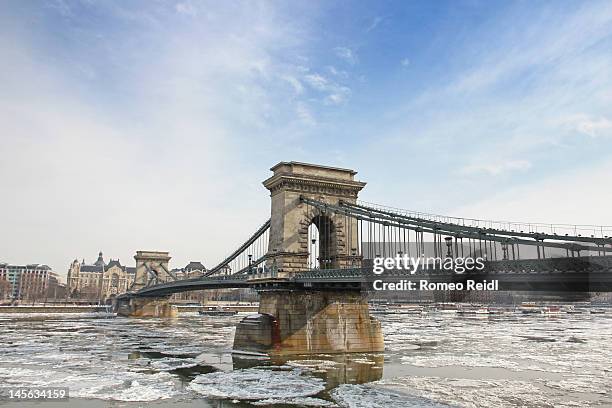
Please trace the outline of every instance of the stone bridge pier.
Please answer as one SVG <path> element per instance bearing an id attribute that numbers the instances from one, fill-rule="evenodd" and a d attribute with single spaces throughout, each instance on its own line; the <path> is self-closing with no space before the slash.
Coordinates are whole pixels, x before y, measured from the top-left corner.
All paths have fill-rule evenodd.
<path id="1" fill-rule="evenodd" d="M 151 284 L 155 284 L 167 282 L 176 278 L 169 272 L 169 261 L 171 258 L 168 252 L 160 251 L 138 251 L 134 257 L 136 262 L 136 270 L 134 282 L 130 289 L 133 291 L 139 290 Z M 177 317 L 178 313 L 177 307 L 169 303 L 170 296 L 160 297 L 141 297 L 129 296 L 120 297 L 115 300 L 115 310 L 118 315 L 129 317 Z"/>
<path id="2" fill-rule="evenodd" d="M 146 317 L 169 318 L 173 318 L 178 316 L 178 307 L 170 304 L 169 297 L 121 297 L 116 299 L 114 308 L 116 313 L 120 316 L 129 317 Z"/>
<path id="3" fill-rule="evenodd" d="M 267 291 L 261 293 L 259 314 L 246 317 L 237 326 L 234 341 L 234 351 L 256 352 L 273 355 L 363 352 L 373 352 L 384 351 L 384 344 L 380 323 L 370 316 L 367 302 L 361 293 L 348 291 Z"/>
<path id="4" fill-rule="evenodd" d="M 311 207 L 301 201 L 302 196 L 336 205 L 341 201 L 356 202 L 358 193 L 366 184 L 354 179 L 356 171 L 294 162 L 281 162 L 272 168 L 273 175 L 262 184 L 271 192 L 271 219 L 267 266 L 276 271 L 274 277 L 262 278 L 252 283 L 271 288 L 260 290 L 259 314 L 246 317 L 237 325 L 234 343 L 234 351 L 257 352 L 273 355 L 360 352 L 375 352 L 384 351 L 383 335 L 379 322 L 370 316 L 367 301 L 364 294 L 357 290 L 303 290 L 291 288 L 289 279 L 297 273 L 313 267 L 313 251 L 317 257 L 315 266 L 324 269 L 359 267 L 362 259 L 358 256 L 358 234 L 357 221 L 343 215 L 333 214 Z M 317 237 L 313 239 L 309 232 L 313 223 L 317 228 Z"/>

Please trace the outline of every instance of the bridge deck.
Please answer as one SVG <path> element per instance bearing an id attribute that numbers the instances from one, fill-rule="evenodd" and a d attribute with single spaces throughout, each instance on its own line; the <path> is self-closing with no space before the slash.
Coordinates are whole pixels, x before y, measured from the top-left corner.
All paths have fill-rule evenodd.
<path id="1" fill-rule="evenodd" d="M 186 291 L 231 288 L 249 288 L 261 289 L 272 287 L 298 289 L 319 288 L 364 288 L 376 279 L 388 281 L 397 281 L 403 279 L 426 279 L 432 282 L 447 282 L 471 279 L 478 280 L 489 279 L 498 279 L 501 290 L 551 290 L 596 292 L 601 291 L 612 291 L 612 256 L 557 258 L 512 261 L 508 260 L 487 262 L 484 271 L 474 271 L 458 275 L 451 271 L 436 270 L 420 271 L 415 274 L 402 270 L 385 271 L 382 275 L 373 274 L 371 268 L 357 268 L 326 270 L 320 269 L 301 272 L 288 279 L 275 279 L 268 276 L 240 274 L 221 276 L 212 276 L 169 282 L 144 288 L 137 292 L 126 294 L 121 296 L 150 297 L 165 296 Z"/>

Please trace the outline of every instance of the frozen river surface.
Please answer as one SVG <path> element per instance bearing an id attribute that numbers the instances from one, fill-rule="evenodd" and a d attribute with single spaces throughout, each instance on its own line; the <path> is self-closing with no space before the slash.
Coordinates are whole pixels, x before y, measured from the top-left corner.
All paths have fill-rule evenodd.
<path id="1" fill-rule="evenodd" d="M 612 406 L 612 314 L 581 314 L 550 317 L 531 315 L 509 315 L 480 318 L 472 318 L 446 313 L 431 313 L 420 315 L 393 314 L 380 316 L 385 334 L 386 352 L 381 354 L 299 356 L 277 361 L 232 356 L 230 352 L 235 324 L 244 316 L 224 317 L 203 317 L 187 313 L 174 320 L 113 318 L 72 315 L 26 316 L 0 315 L 0 386 L 66 386 L 70 388 L 70 401 L 44 403 L 44 407 L 63 406 L 73 407 L 142 406 L 145 401 L 154 406 L 176 405 L 185 407 L 306 406 L 375 407 L 559 407 Z M 0 400 L 0 406 L 14 406 L 9 402 Z"/>

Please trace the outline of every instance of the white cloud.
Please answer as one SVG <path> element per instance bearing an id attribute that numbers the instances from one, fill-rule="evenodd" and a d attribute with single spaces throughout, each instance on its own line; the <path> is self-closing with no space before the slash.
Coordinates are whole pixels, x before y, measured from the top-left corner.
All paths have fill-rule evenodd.
<path id="1" fill-rule="evenodd" d="M 376 16 L 368 26 L 366 29 L 366 32 L 369 32 L 373 30 L 384 20 L 383 17 L 377 16 Z"/>
<path id="2" fill-rule="evenodd" d="M 481 162 L 468 165 L 462 169 L 462 173 L 467 175 L 474 174 L 485 174 L 493 176 L 516 171 L 525 171 L 531 168 L 531 163 L 526 160 L 506 160 L 500 159 L 494 162 L 484 163 Z"/>
<path id="3" fill-rule="evenodd" d="M 301 121 L 306 125 L 311 126 L 312 126 L 316 125 L 316 121 L 314 117 L 308 107 L 307 107 L 305 103 L 300 102 L 296 107 L 296 112 Z"/>
<path id="4" fill-rule="evenodd" d="M 609 206 L 612 201 L 612 189 L 608 188 L 609 182 L 608 178 L 612 171 L 612 161 L 587 166 L 579 171 L 567 171 L 537 182 L 509 188 L 490 197 L 479 199 L 467 205 L 451 210 L 449 215 L 482 219 L 563 224 L 587 224 L 612 226 L 612 213 Z"/>
<path id="5" fill-rule="evenodd" d="M 326 78 L 321 75 L 314 73 L 316 74 L 309 74 L 304 76 L 304 78 L 308 83 L 311 87 L 319 91 L 326 91 L 330 88 L 330 83 Z"/>
<path id="6" fill-rule="evenodd" d="M 336 54 L 339 58 L 341 58 L 351 65 L 354 65 L 357 61 L 357 57 L 353 50 L 349 48 L 345 47 L 336 47 L 334 50 Z"/>
<path id="7" fill-rule="evenodd" d="M 339 87 L 334 90 L 334 92 L 329 94 L 325 99 L 326 104 L 335 105 L 343 103 L 347 101 L 350 95 L 350 89 L 347 87 Z"/>
<path id="8" fill-rule="evenodd" d="M 533 15 L 525 16 L 525 8 L 518 7 L 514 20 L 521 21 L 520 31 L 515 24 L 508 24 L 510 12 L 478 29 L 468 41 L 458 43 L 453 68 L 433 86 L 424 86 L 423 91 L 415 97 L 408 95 L 402 108 L 390 109 L 385 118 L 392 125 L 383 133 L 387 136 L 377 142 L 391 149 L 400 145 L 408 149 L 417 144 L 421 149 L 436 150 L 442 157 L 452 157 L 451 163 L 459 162 L 461 172 L 452 172 L 448 184 L 464 182 L 467 174 L 514 175 L 512 183 L 531 183 L 553 171 L 556 162 L 564 162 L 576 169 L 588 165 L 589 161 L 611 154 L 603 139 L 611 136 L 610 115 L 612 80 L 612 55 L 610 51 L 612 34 L 612 5 L 603 1 L 556 9 L 534 10 Z M 533 178 L 521 178 L 529 169 L 530 163 L 542 163 L 537 172 L 529 173 Z M 448 171 L 451 166 L 446 160 L 440 167 L 440 171 Z M 483 164 L 471 161 L 473 157 L 482 157 L 487 161 Z M 490 162 L 493 157 L 506 158 L 508 162 Z M 500 186 L 493 185 L 494 177 L 489 177 L 491 189 L 498 190 Z M 570 137 L 578 134 L 585 135 L 590 138 Z"/>
<path id="9" fill-rule="evenodd" d="M 177 13 L 183 14 L 191 16 L 196 16 L 197 12 L 194 6 L 189 2 L 184 2 L 182 3 L 178 3 L 175 5 L 175 9 Z"/>
<path id="10" fill-rule="evenodd" d="M 283 76 L 283 79 L 289 83 L 292 87 L 297 95 L 303 94 L 304 88 L 301 82 L 296 78 L 292 76 Z"/>
<path id="11" fill-rule="evenodd" d="M 576 115 L 573 115 L 565 119 L 563 122 L 573 130 L 584 135 L 594 138 L 597 137 L 608 136 L 606 137 L 612 136 L 612 121 L 605 117 L 601 116 L 597 118 L 586 114 L 580 114 Z"/>
<path id="12" fill-rule="evenodd" d="M 47 8 L 48 7 L 52 8 L 56 10 L 64 17 L 72 17 L 73 15 L 73 11 L 71 7 L 69 6 L 65 0 L 54 0 L 45 4 Z"/>
<path id="13" fill-rule="evenodd" d="M 451 89 L 456 92 L 479 92 L 523 70 L 534 67 L 541 67 L 551 64 L 561 72 L 573 58 L 579 59 L 579 65 L 572 67 L 578 70 L 589 65 L 584 65 L 579 55 L 588 55 L 591 48 L 610 35 L 610 24 L 612 20 L 612 4 L 605 2 L 585 3 L 570 12 L 560 7 L 556 13 L 547 13 L 532 16 L 532 25 L 521 33 L 511 32 L 511 37 L 504 37 L 508 33 L 496 32 L 494 47 L 483 52 L 483 61 L 474 64 L 456 81 L 451 84 Z M 489 46 L 488 42 L 483 42 L 482 46 Z M 571 71 L 573 76 L 581 72 Z M 506 40 L 503 44 L 499 43 Z"/>
<path id="14" fill-rule="evenodd" d="M 174 267 L 198 258 L 208 266 L 224 256 L 260 225 L 269 213 L 268 196 L 260 185 L 273 161 L 290 157 L 304 124 L 316 126 L 316 119 L 300 95 L 302 74 L 310 68 L 274 57 L 290 49 L 300 56 L 300 37 L 281 15 L 264 4 L 257 4 L 257 13 L 245 6 L 218 6 L 210 16 L 197 12 L 195 18 L 185 21 L 180 16 L 155 7 L 135 12 L 109 3 L 91 3 L 95 10 L 124 29 L 100 37 L 94 28 L 78 30 L 79 43 L 87 46 L 62 59 L 35 37 L 45 37 L 44 24 L 26 32 L 7 23 L 0 15 L 0 90 L 0 150 L 5 158 L 0 162 L 0 183 L 12 196 L 25 198 L 0 202 L 3 228 L 13 232 L 0 238 L 4 261 L 18 263 L 45 262 L 62 274 L 74 257 L 93 257 L 100 250 L 131 266 L 136 249 L 170 250 Z M 233 198 L 252 193 L 248 208 Z M 179 30 L 167 30 L 176 20 L 181 18 Z M 246 154 L 251 158 L 256 151 L 259 155 L 256 160 L 243 160 Z M 215 231 L 215 239 L 208 241 L 209 231 Z M 72 27 L 58 27 L 69 35 Z M 275 137 L 282 132 L 290 134 L 285 138 Z M 178 13 L 189 10 L 179 6 Z"/>
<path id="15" fill-rule="evenodd" d="M 326 94 L 323 99 L 325 104 L 330 105 L 337 105 L 346 102 L 350 96 L 351 92 L 350 88 L 339 84 L 317 73 L 304 75 L 304 80 L 315 90 Z"/>
<path id="16" fill-rule="evenodd" d="M 344 70 L 340 70 L 333 66 L 328 66 L 328 69 L 331 74 L 335 76 L 343 79 L 347 79 L 349 76 L 348 72 Z"/>

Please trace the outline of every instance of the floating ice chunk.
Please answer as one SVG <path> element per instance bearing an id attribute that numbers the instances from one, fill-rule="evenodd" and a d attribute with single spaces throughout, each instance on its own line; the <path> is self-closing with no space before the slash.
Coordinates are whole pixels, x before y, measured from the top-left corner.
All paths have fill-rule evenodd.
<path id="1" fill-rule="evenodd" d="M 420 397 L 403 394 L 382 388 L 378 388 L 368 385 L 359 385 L 343 384 L 332 391 L 331 395 L 334 399 L 341 407 L 352 408 L 409 408 L 413 407 L 444 408 L 448 406 Z"/>
<path id="2" fill-rule="evenodd" d="M 282 399 L 268 399 L 257 401 L 252 403 L 252 405 L 260 406 L 277 405 L 295 405 L 305 407 L 339 407 L 335 403 L 325 400 L 319 398 L 307 397 L 296 397 L 298 398 Z"/>
<path id="3" fill-rule="evenodd" d="M 452 406 L 469 407 L 496 407 L 503 408 L 526 407 L 576 407 L 585 405 L 577 405 L 568 399 L 567 395 L 544 392 L 536 380 L 529 380 L 525 381 L 501 379 L 495 380 L 482 380 L 462 378 L 418 377 L 411 376 L 388 379 L 378 382 L 377 386 L 395 389 L 409 389 L 411 393 L 426 398 L 433 399 Z"/>
<path id="4" fill-rule="evenodd" d="M 299 370 L 287 371 L 276 371 L 256 369 L 247 369 L 228 372 L 216 372 L 197 376 L 188 387 L 196 392 L 209 398 L 220 399 L 255 400 L 270 399 L 286 399 L 312 396 L 317 394 L 325 389 L 323 380 L 302 375 Z"/>
<path id="5" fill-rule="evenodd" d="M 519 371 L 523 368 L 518 362 L 505 359 L 500 356 L 485 355 L 481 355 L 474 353 L 465 353 L 461 355 L 450 353 L 443 353 L 434 355 L 408 355 L 400 358 L 403 364 L 408 364 L 421 367 L 440 367 L 451 366 L 474 367 L 493 367 L 504 368 L 512 370 Z"/>
<path id="6" fill-rule="evenodd" d="M 579 376 L 577 377 L 571 377 L 558 381 L 547 381 L 546 384 L 549 387 L 571 392 L 594 393 L 603 395 L 607 394 L 612 387 L 612 378 L 598 377 L 594 378 L 590 376 Z"/>
<path id="7" fill-rule="evenodd" d="M 126 373 L 116 378 L 103 377 L 97 379 L 95 385 L 90 382 L 85 382 L 83 387 L 79 387 L 73 391 L 72 386 L 70 391 L 71 397 L 90 398 L 131 402 L 147 402 L 171 398 L 179 394 L 172 376 L 173 375 L 163 372 L 151 375 L 143 375 L 132 373 Z"/>
<path id="8" fill-rule="evenodd" d="M 137 365 L 144 368 L 148 368 L 159 371 L 171 371 L 176 369 L 196 367 L 197 363 L 192 359 L 188 359 L 172 358 L 168 357 L 168 358 L 157 359 L 153 360 L 137 360 Z"/>
<path id="9" fill-rule="evenodd" d="M 306 359 L 302 360 L 295 360 L 289 361 L 285 364 L 292 367 L 304 368 L 303 369 L 319 371 L 339 366 L 340 363 L 330 360 L 314 360 L 316 359 L 309 360 Z"/>
<path id="10" fill-rule="evenodd" d="M 175 383 L 171 381 L 148 383 L 150 384 L 142 384 L 137 381 L 133 381 L 129 388 L 121 390 L 117 394 L 107 395 L 105 399 L 111 399 L 119 401 L 134 402 L 147 402 L 171 398 L 177 394 L 174 384 Z"/>
<path id="11" fill-rule="evenodd" d="M 70 396 L 77 398 L 92 398 L 106 400 L 129 401 L 139 401 L 144 402 L 170 398 L 178 394 L 174 381 L 174 376 L 165 372 L 153 374 L 144 374 L 129 372 L 111 372 L 100 374 L 78 374 L 73 372 L 69 373 L 60 371 L 36 370 L 21 368 L 13 368 L 5 370 L 0 369 L 0 377 L 5 384 L 17 387 L 60 387 L 70 383 Z M 7 379 L 2 378 L 8 373 Z"/>

